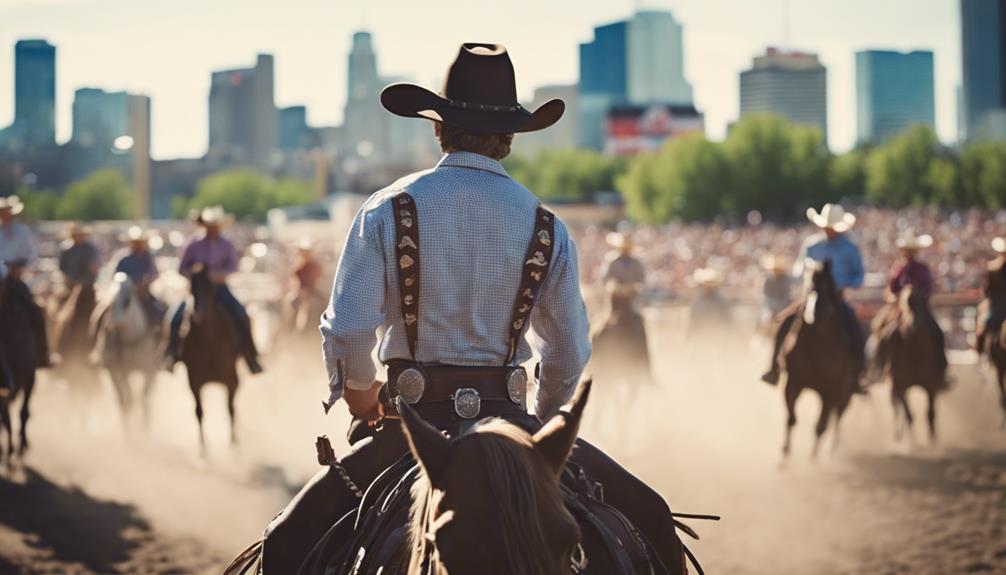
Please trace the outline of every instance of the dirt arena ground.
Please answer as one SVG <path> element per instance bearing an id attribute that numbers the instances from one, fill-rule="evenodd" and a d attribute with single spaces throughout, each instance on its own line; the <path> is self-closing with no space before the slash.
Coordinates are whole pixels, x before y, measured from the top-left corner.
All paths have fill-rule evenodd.
<path id="1" fill-rule="evenodd" d="M 757 381 L 767 352 L 743 328 L 715 341 L 685 342 L 663 314 L 650 314 L 649 323 L 661 382 L 627 409 L 613 408 L 613 394 L 596 393 L 584 434 L 660 490 L 677 511 L 722 514 L 720 523 L 691 522 L 703 539 L 690 544 L 710 574 L 913 574 L 1006 573 L 1006 432 L 992 379 L 985 369 L 964 363 L 953 366 L 954 388 L 940 400 L 938 447 L 927 446 L 921 425 L 916 428 L 918 445 L 894 444 L 886 386 L 874 387 L 868 397 L 857 398 L 843 422 L 840 446 L 833 451 L 829 443 L 816 463 L 809 459 L 818 400 L 809 395 L 801 397 L 793 456 L 785 467 L 779 464 L 784 419 L 781 392 Z M 0 573 L 215 573 L 259 534 L 266 523 L 317 468 L 313 444 L 318 433 L 341 439 L 347 422 L 342 413 L 325 417 L 320 406 L 326 382 L 315 343 L 272 353 L 264 376 L 245 379 L 238 399 L 240 445 L 228 445 L 224 393 L 213 387 L 206 391 L 208 455 L 200 457 L 192 400 L 183 375 L 162 374 L 156 383 L 150 432 L 132 431 L 127 439 L 108 383 L 84 406 L 68 392 L 70 383 L 43 376 L 33 401 L 32 448 L 23 466 L 0 477 Z M 922 397 L 912 397 L 913 406 L 923 415 Z"/>

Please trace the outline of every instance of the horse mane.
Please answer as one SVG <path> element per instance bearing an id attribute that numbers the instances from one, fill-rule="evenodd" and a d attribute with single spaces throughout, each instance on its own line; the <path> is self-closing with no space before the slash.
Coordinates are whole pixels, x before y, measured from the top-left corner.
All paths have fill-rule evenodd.
<path id="1" fill-rule="evenodd" d="M 555 501 L 543 500 L 541 496 L 557 492 L 548 472 L 535 473 L 540 463 L 533 458 L 535 448 L 531 436 L 524 430 L 501 419 L 494 418 L 481 423 L 472 431 L 458 439 L 474 446 L 476 451 L 471 455 L 484 464 L 489 488 L 494 504 L 494 517 L 498 522 L 503 556 L 509 558 L 508 573 L 542 573 L 550 570 L 549 546 L 541 521 L 527 521 L 539 516 L 543 507 L 554 504 L 562 514 L 566 512 L 561 499 Z M 423 573 L 422 568 L 430 549 L 438 523 L 445 524 L 450 518 L 434 520 L 432 515 L 436 508 L 434 491 L 424 473 L 412 487 L 413 504 L 410 515 L 410 535 L 412 554 L 409 573 Z M 439 573 L 446 573 L 441 565 Z"/>

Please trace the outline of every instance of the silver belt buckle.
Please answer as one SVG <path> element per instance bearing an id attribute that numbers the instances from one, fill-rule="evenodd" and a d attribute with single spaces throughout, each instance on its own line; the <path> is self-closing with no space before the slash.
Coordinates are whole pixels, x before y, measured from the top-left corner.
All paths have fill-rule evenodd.
<path id="1" fill-rule="evenodd" d="M 528 378 L 526 371 L 523 367 L 519 367 L 511 369 L 507 376 L 507 390 L 509 398 L 512 402 L 522 407 L 526 407 L 526 401 Z"/>
<path id="2" fill-rule="evenodd" d="M 415 368 L 408 368 L 399 375 L 395 382 L 395 392 L 407 403 L 411 405 L 418 403 L 424 394 L 426 383 L 424 374 L 419 370 Z"/>
<path id="3" fill-rule="evenodd" d="M 453 396 L 455 413 L 460 417 L 466 419 L 472 419 L 479 415 L 481 406 L 481 399 L 477 390 L 473 388 L 461 388 L 456 390 Z"/>

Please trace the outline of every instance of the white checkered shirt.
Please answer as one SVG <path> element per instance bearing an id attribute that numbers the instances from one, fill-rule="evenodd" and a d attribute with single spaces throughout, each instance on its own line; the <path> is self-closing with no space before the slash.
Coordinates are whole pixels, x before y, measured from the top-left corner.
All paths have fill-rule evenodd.
<path id="1" fill-rule="evenodd" d="M 503 365 L 508 351 L 508 328 L 526 254 L 534 229 L 538 198 L 510 177 L 499 162 L 473 153 L 459 152 L 445 155 L 434 169 L 410 175 L 371 196 L 356 216 L 339 263 L 329 307 L 322 316 L 323 355 L 329 375 L 330 403 L 340 398 L 344 384 L 351 389 L 369 389 L 377 373 L 371 354 L 377 342 L 377 328 L 387 328 L 379 350 L 379 360 L 410 359 L 400 306 L 395 249 L 394 209 L 388 199 L 406 190 L 417 202 L 420 256 L 420 286 L 417 361 L 467 366 Z M 534 408 L 539 415 L 552 414 L 568 400 L 591 354 L 588 319 L 580 290 L 576 247 L 564 224 L 556 219 L 554 257 L 531 316 L 534 344 L 541 357 L 540 381 Z M 531 345 L 522 337 L 515 363 L 524 363 L 532 357 Z"/>

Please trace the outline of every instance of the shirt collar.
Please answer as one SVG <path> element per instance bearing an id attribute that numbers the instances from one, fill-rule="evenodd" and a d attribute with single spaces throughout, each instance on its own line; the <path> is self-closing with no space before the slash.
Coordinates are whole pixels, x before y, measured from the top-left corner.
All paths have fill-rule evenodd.
<path id="1" fill-rule="evenodd" d="M 489 157 L 470 152 L 460 151 L 445 154 L 437 164 L 437 168 L 444 167 L 457 167 L 481 170 L 506 177 L 510 177 L 500 162 Z"/>

